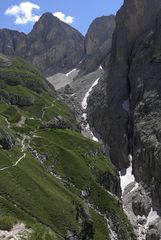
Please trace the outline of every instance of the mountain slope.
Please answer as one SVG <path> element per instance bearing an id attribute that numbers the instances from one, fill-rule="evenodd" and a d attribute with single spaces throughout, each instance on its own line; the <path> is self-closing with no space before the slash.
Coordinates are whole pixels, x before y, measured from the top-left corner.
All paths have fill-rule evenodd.
<path id="1" fill-rule="evenodd" d="M 76 30 L 67 24 L 63 22 L 56 17 L 51 13 L 46 13 L 41 16 L 38 22 L 36 22 L 31 32 L 27 35 L 20 33 L 16 31 L 5 29 L 0 30 L 0 52 L 4 54 L 17 55 L 22 57 L 28 60 L 33 63 L 33 65 L 46 75 L 51 75 L 58 72 L 65 71 L 69 70 L 73 68 L 80 62 L 84 55 L 84 37 Z"/>
<path id="2" fill-rule="evenodd" d="M 10 233 L 1 230 L 9 230 L 18 223 L 20 229 L 20 223 L 25 223 L 25 233 L 21 233 L 25 239 L 35 240 L 36 239 L 73 239 L 109 239 L 110 233 L 116 231 L 120 240 L 135 239 L 130 226 L 122 209 L 118 204 L 118 198 L 114 194 L 120 195 L 119 179 L 116 170 L 105 155 L 100 145 L 82 136 L 76 129 L 76 124 L 72 114 L 66 105 L 60 100 L 52 86 L 32 67 L 23 60 L 15 57 L 11 58 L 1 55 L 0 58 L 0 78 L 1 88 L 0 97 L 1 101 L 0 106 L 0 119 L 1 123 L 0 134 L 0 197 L 0 206 L 1 210 L 0 219 L 0 236 Z"/>

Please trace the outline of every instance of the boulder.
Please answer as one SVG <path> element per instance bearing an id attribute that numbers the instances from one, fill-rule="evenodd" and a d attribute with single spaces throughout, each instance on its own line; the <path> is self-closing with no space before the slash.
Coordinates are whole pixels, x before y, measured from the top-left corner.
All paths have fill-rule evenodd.
<path id="1" fill-rule="evenodd" d="M 30 106 L 34 105 L 35 100 L 34 96 L 24 96 L 12 94 L 10 94 L 10 102 L 12 105 L 16 105 L 22 107 L 26 106 Z"/>
<path id="2" fill-rule="evenodd" d="M 157 230 L 158 229 L 152 229 L 148 230 L 146 237 L 146 240 L 160 240 L 160 235 Z"/>
<path id="3" fill-rule="evenodd" d="M 69 128 L 69 126 L 65 121 L 63 117 L 59 115 L 60 116 L 54 117 L 55 118 L 48 122 L 43 122 L 40 127 L 40 128 L 44 129 L 47 128 L 60 129 L 64 129 Z"/>
<path id="4" fill-rule="evenodd" d="M 151 209 L 151 199 L 146 195 L 145 195 L 138 191 L 137 194 L 132 197 L 132 207 L 133 211 L 136 216 L 145 216 L 147 217 Z"/>

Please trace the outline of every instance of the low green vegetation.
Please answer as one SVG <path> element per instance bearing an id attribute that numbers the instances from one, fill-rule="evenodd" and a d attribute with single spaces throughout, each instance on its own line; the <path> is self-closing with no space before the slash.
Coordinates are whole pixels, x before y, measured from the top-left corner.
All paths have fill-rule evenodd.
<path id="1" fill-rule="evenodd" d="M 122 239 L 135 239 L 130 237 L 131 229 L 126 217 L 121 208 L 118 207 L 118 200 L 110 195 L 101 182 L 101 178 L 104 173 L 115 176 L 117 171 L 104 154 L 100 145 L 84 137 L 77 131 L 74 117 L 68 108 L 58 97 L 53 89 L 40 74 L 36 71 L 28 64 L 18 58 L 11 58 L 5 67 L 4 60 L 0 64 L 0 80 L 3 91 L 0 92 L 0 121 L 1 125 L 0 132 L 0 140 L 1 144 L 0 153 L 0 230 L 10 230 L 15 223 L 24 223 L 28 229 L 32 229 L 28 240 L 59 240 L 64 239 L 67 233 L 78 235 L 80 239 L 91 236 L 95 240 L 109 240 L 107 222 L 102 214 L 106 213 L 115 220 L 119 229 Z M 69 129 L 63 129 L 41 128 L 42 122 L 48 122 L 60 115 L 68 125 Z M 8 141 L 14 137 L 13 145 L 11 143 L 9 148 L 5 149 L 5 141 Z M 27 96 L 35 100 L 29 105 L 26 101 Z M 18 103 L 19 99 L 23 100 L 25 96 L 24 105 Z M 4 132 L 8 134 L 1 134 Z"/>
<path id="2" fill-rule="evenodd" d="M 3 230 L 10 231 L 15 224 L 16 224 L 17 220 L 12 216 L 0 216 L 0 229 Z"/>
<path id="3" fill-rule="evenodd" d="M 99 239 L 104 240 L 109 240 L 109 234 L 107 226 L 107 221 L 103 218 L 105 217 L 101 216 L 98 214 L 92 209 L 91 208 L 90 213 L 91 214 L 93 221 L 94 219 L 94 227 L 95 231 L 94 240 L 97 239 L 95 240 Z"/>

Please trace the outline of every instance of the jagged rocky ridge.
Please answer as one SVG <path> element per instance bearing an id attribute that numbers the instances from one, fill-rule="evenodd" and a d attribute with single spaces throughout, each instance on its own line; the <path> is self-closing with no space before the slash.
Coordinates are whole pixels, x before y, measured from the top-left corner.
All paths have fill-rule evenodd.
<path id="1" fill-rule="evenodd" d="M 111 48 L 112 35 L 115 27 L 115 19 L 114 15 L 106 16 L 95 19 L 89 28 L 88 32 L 84 38 L 78 31 L 67 24 L 61 21 L 51 13 L 46 13 L 41 16 L 38 22 L 36 22 L 31 32 L 27 35 L 14 30 L 4 29 L 0 29 L 0 52 L 9 55 L 17 55 L 22 57 L 29 61 L 43 73 L 47 76 L 50 76 L 56 73 L 62 72 L 66 72 L 71 69 L 79 66 L 81 76 L 82 75 L 95 70 L 100 64 L 104 64 L 106 57 L 107 59 Z"/>
<path id="2" fill-rule="evenodd" d="M 13 30 L 5 29 L 0 30 L 0 52 L 4 54 L 11 55 L 17 55 L 22 57 L 29 61 L 43 73 L 46 75 L 51 75 L 58 72 L 70 70 L 73 66 L 74 67 L 80 62 L 84 55 L 84 37 L 78 31 L 67 24 L 61 21 L 51 13 L 44 13 L 40 18 L 38 22 L 36 22 L 31 32 L 27 35 Z"/>

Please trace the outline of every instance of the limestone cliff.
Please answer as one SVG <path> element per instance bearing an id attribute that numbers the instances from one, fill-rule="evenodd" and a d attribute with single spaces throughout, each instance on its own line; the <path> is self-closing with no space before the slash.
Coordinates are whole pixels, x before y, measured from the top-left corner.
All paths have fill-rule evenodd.
<path id="1" fill-rule="evenodd" d="M 151 190 L 155 203 L 160 205 L 161 193 L 161 178 L 160 174 L 161 170 L 160 157 L 161 137 L 160 139 L 161 126 L 160 122 L 161 116 L 160 105 L 161 107 L 161 85 L 160 80 L 161 58 L 160 60 L 161 52 L 161 13 L 160 11 L 157 20 L 156 25 L 153 29 L 146 32 L 141 39 L 138 40 L 133 49 L 131 58 L 129 76 L 130 83 L 131 89 L 131 109 L 133 128 L 133 141 L 134 167 L 134 171 L 136 178 L 140 181 L 144 181 Z"/>
<path id="2" fill-rule="evenodd" d="M 106 59 L 109 54 L 111 49 L 112 35 L 114 31 L 115 27 L 115 18 L 114 14 L 109 16 L 104 16 L 96 18 L 91 24 L 85 37 L 84 45 L 85 49 L 85 57 L 80 66 L 81 72 L 86 73 L 88 73 L 95 70 L 100 64 L 104 64 L 105 59 Z"/>
<path id="3" fill-rule="evenodd" d="M 112 161 L 120 168 L 128 166 L 128 155 L 131 150 L 131 145 L 129 139 L 131 134 L 130 121 L 130 106 L 129 106 L 131 95 L 131 84 L 129 80 L 129 73 L 131 65 L 131 54 L 136 42 L 143 34 L 154 26 L 157 14 L 161 5 L 159 0 L 152 1 L 138 0 L 125 0 L 124 4 L 118 12 L 116 18 L 116 28 L 113 35 L 111 55 L 109 64 L 105 76 L 106 85 L 105 98 L 104 96 L 105 101 L 97 101 L 96 99 L 97 104 L 93 106 L 94 110 L 89 119 L 99 133 L 101 133 L 103 140 L 110 146 L 110 154 Z"/>

